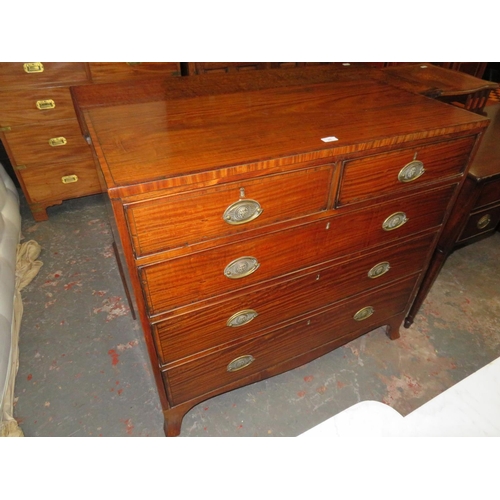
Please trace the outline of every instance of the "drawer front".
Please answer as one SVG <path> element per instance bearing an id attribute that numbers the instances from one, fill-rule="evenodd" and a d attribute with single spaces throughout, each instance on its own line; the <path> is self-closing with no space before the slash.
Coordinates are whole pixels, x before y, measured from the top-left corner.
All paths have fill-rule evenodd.
<path id="1" fill-rule="evenodd" d="M 383 323 L 388 318 L 404 311 L 416 281 L 416 277 L 411 277 L 387 287 L 380 288 L 364 296 L 359 296 L 327 311 L 285 327 L 274 332 L 216 352 L 168 370 L 164 374 L 172 404 L 180 404 L 210 391 L 271 367 L 356 331 L 367 332 Z M 372 314 L 362 320 L 354 320 L 356 313 L 370 306 Z M 245 361 L 252 361 L 245 367 Z M 232 368 L 236 371 L 227 371 Z"/>
<path id="2" fill-rule="evenodd" d="M 40 123 L 41 124 L 56 120 L 76 119 L 76 117 L 70 92 L 68 88 L 62 87 L 49 88 L 5 91 L 0 92 L 0 126 L 3 127 L 9 126 L 14 127 L 19 125 Z"/>
<path id="3" fill-rule="evenodd" d="M 399 246 L 393 246 L 348 262 L 320 270 L 293 280 L 253 291 L 249 293 L 162 321 L 154 326 L 155 337 L 162 363 L 168 363 L 227 342 L 241 338 L 311 311 L 372 288 L 381 286 L 420 271 L 432 246 L 435 234 L 430 234 L 407 243 L 403 249 Z"/>
<path id="4" fill-rule="evenodd" d="M 126 214 L 136 255 L 140 256 L 181 246 L 232 234 L 284 220 L 326 210 L 330 188 L 332 166 L 325 166 L 281 175 L 274 175 L 258 179 L 232 183 L 206 190 L 187 193 L 134 204 L 126 206 Z"/>
<path id="5" fill-rule="evenodd" d="M 345 162 L 343 168 L 343 172 L 340 190 L 336 206 L 341 206 L 384 195 L 402 192 L 413 186 L 460 174 L 466 166 L 470 152 L 475 142 L 475 137 L 467 137 L 462 139 L 443 142 L 437 144 L 407 149 Z"/>
<path id="6" fill-rule="evenodd" d="M 344 256 L 350 252 L 361 251 L 375 245 L 385 245 L 402 238 L 440 225 L 451 196 L 457 186 L 453 185 L 383 204 L 373 208 L 333 217 L 280 232 L 259 237 L 144 267 L 140 271 L 150 314 L 155 314 L 221 294 L 234 291 L 250 285 Z M 408 221 L 399 227 L 388 231 L 383 229 L 383 224 L 391 215 L 404 213 Z"/>
<path id="7" fill-rule="evenodd" d="M 0 63 L 0 85 L 2 88 L 9 87 L 33 87 L 51 85 L 66 85 L 76 83 L 88 83 L 86 63 L 80 62 L 45 62 L 31 63 L 13 62 L 11 63 Z"/>
<path id="8" fill-rule="evenodd" d="M 86 160 L 74 161 L 67 163 L 33 166 L 19 171 L 27 190 L 32 203 L 41 203 L 53 200 L 64 200 L 94 194 L 101 192 L 101 187 L 93 159 L 90 158 Z"/>
<path id="9" fill-rule="evenodd" d="M 84 139 L 77 121 L 73 120 L 64 122 L 52 123 L 46 125 L 18 127 L 4 134 L 8 143 L 16 164 L 29 166 L 38 164 L 76 161 L 91 156 L 90 147 Z"/>
<path id="10" fill-rule="evenodd" d="M 476 203 L 475 208 L 479 209 L 480 208 L 487 205 L 500 202 L 500 177 L 493 181 L 484 184 L 481 189 L 481 193 Z M 498 168 L 500 173 L 500 159 Z"/>
<path id="11" fill-rule="evenodd" d="M 500 206 L 495 206 L 470 215 L 467 223 L 458 240 L 459 243 L 473 237 L 486 233 L 494 231 L 500 222 Z"/>
<path id="12" fill-rule="evenodd" d="M 135 78 L 147 78 L 155 76 L 163 77 L 170 76 L 180 76 L 180 63 L 176 62 L 142 62 L 138 63 L 116 62 L 90 62 L 89 65 L 93 83 L 111 82 L 125 80 L 129 80 Z"/>

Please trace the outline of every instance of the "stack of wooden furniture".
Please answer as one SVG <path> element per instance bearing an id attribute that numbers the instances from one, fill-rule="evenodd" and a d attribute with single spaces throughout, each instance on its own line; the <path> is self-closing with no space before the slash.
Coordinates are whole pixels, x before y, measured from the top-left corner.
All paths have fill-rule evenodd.
<path id="1" fill-rule="evenodd" d="M 488 121 L 485 117 L 364 77 L 370 85 L 359 85 L 359 74 L 328 67 L 250 72 L 246 75 L 201 75 L 164 83 L 86 86 L 73 89 L 84 133 L 90 138 L 111 204 L 116 235 L 125 260 L 163 406 L 167 435 L 178 435 L 184 414 L 197 403 L 216 395 L 299 366 L 384 324 L 391 339 L 396 337 L 422 281 L 467 172 L 468 166 Z"/>
<path id="2" fill-rule="evenodd" d="M 90 147 L 81 135 L 69 89 L 75 85 L 142 79 L 153 75 L 180 76 L 180 63 L 36 63 L 0 63 L 0 136 L 35 220 L 40 221 L 47 219 L 46 209 L 68 199 L 99 193 L 101 189 Z"/>

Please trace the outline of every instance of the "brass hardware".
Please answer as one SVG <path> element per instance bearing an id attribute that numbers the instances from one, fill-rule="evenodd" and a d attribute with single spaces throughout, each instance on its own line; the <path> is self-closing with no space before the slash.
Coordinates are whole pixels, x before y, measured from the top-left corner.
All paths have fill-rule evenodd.
<path id="1" fill-rule="evenodd" d="M 385 261 L 377 264 L 371 268 L 368 272 L 368 277 L 372 279 L 378 278 L 379 277 L 386 273 L 390 270 L 390 267 L 389 262 Z"/>
<path id="2" fill-rule="evenodd" d="M 398 174 L 398 178 L 399 182 L 405 183 L 413 181 L 417 179 L 424 174 L 425 170 L 422 161 L 414 160 L 409 163 L 402 168 Z"/>
<path id="3" fill-rule="evenodd" d="M 223 218 L 225 222 L 231 225 L 237 225 L 247 223 L 257 218 L 261 214 L 263 210 L 257 201 L 249 199 L 241 199 L 228 206 L 223 214 Z"/>
<path id="4" fill-rule="evenodd" d="M 359 310 L 353 317 L 353 319 L 357 321 L 361 321 L 366 319 L 371 316 L 374 312 L 374 308 L 370 306 L 368 306 Z"/>
<path id="5" fill-rule="evenodd" d="M 11 131 L 11 127 L 9 126 L 5 126 L 7 127 L 0 127 L 0 132 L 7 132 Z"/>
<path id="6" fill-rule="evenodd" d="M 244 368 L 251 364 L 255 359 L 253 356 L 249 355 L 243 355 L 231 361 L 227 366 L 227 371 L 230 372 L 234 372 Z"/>
<path id="7" fill-rule="evenodd" d="M 141 62 L 126 62 L 127 65 L 132 66 L 136 66 L 141 64 Z"/>
<path id="8" fill-rule="evenodd" d="M 67 184 L 76 182 L 79 180 L 77 175 L 70 175 L 66 176 L 63 176 L 61 179 L 63 184 Z"/>
<path id="9" fill-rule="evenodd" d="M 55 107 L 55 102 L 51 99 L 47 99 L 45 100 L 40 100 L 36 101 L 36 106 L 39 110 L 54 109 Z"/>
<path id="10" fill-rule="evenodd" d="M 15 167 L 14 166 L 15 170 L 25 170 L 27 168 L 26 165 L 19 165 Z"/>
<path id="11" fill-rule="evenodd" d="M 224 271 L 225 276 L 231 279 L 237 279 L 242 278 L 251 274 L 259 268 L 260 264 L 255 257 L 247 256 L 246 257 L 242 257 L 233 261 L 227 265 Z"/>
<path id="12" fill-rule="evenodd" d="M 67 142 L 66 138 L 62 137 L 55 137 L 57 138 L 53 138 L 49 139 L 49 145 L 53 147 L 62 146 L 67 144 Z"/>
<path id="13" fill-rule="evenodd" d="M 40 73 L 44 71 L 44 67 L 42 63 L 40 62 L 34 62 L 30 63 L 24 63 L 23 67 L 25 72 L 28 73 Z"/>
<path id="14" fill-rule="evenodd" d="M 227 321 L 227 326 L 232 327 L 238 327 L 247 324 L 255 318 L 259 314 L 255 310 L 251 309 L 245 309 L 247 310 L 242 310 L 232 315 Z"/>
<path id="15" fill-rule="evenodd" d="M 481 217 L 477 223 L 477 228 L 479 229 L 483 229 L 487 227 L 490 224 L 491 220 L 491 215 L 489 214 L 487 214 L 482 217 Z"/>
<path id="16" fill-rule="evenodd" d="M 408 220 L 404 212 L 396 212 L 385 219 L 382 226 L 385 231 L 391 231 L 400 227 L 405 224 Z"/>

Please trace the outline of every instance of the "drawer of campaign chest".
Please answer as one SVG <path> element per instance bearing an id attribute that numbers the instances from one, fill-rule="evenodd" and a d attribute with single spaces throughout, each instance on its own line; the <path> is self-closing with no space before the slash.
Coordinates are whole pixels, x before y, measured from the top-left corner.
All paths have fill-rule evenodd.
<path id="1" fill-rule="evenodd" d="M 180 62 L 89 62 L 90 71 L 93 83 L 112 82 L 140 78 L 176 76 L 180 76 Z"/>
<path id="2" fill-rule="evenodd" d="M 447 206 L 457 185 L 452 185 L 381 204 L 375 207 L 332 217 L 279 232 L 257 237 L 139 268 L 149 312 L 152 315 L 235 290 L 342 257 L 352 253 L 392 242 L 438 226 L 442 223 Z"/>
<path id="3" fill-rule="evenodd" d="M 14 160 L 17 166 L 24 165 L 76 161 L 91 154 L 90 148 L 82 135 L 78 122 L 76 119 L 41 125 L 23 126 L 15 127 L 4 134 Z"/>
<path id="4" fill-rule="evenodd" d="M 422 146 L 346 161 L 343 166 L 342 177 L 339 194 L 337 200 L 337 207 L 388 194 L 396 194 L 421 183 L 427 183 L 444 178 L 461 174 L 467 164 L 468 158 L 475 141 L 476 137 L 465 137 L 465 138 L 440 142 L 432 145 Z"/>
<path id="5" fill-rule="evenodd" d="M 80 62 L 33 62 L 29 63 L 17 62 L 9 62 L 5 63 L 0 63 L 0 87 L 32 87 L 48 85 L 66 85 L 76 83 L 84 83 L 88 81 L 86 63 Z"/>
<path id="6" fill-rule="evenodd" d="M 68 163 L 62 163 L 30 166 L 18 171 L 23 180 L 32 203 L 41 203 L 54 200 L 61 200 L 68 199 L 95 194 L 101 192 L 101 187 L 93 159 L 88 153 L 88 158 Z"/>
<path id="7" fill-rule="evenodd" d="M 424 264 L 435 237 L 435 232 L 407 242 L 403 250 L 399 245 L 394 245 L 347 262 L 326 268 L 319 269 L 312 273 L 274 285 L 265 287 L 191 311 L 183 312 L 152 326 L 159 354 L 163 363 L 169 363 L 176 360 L 236 339 L 246 337 L 265 328 L 271 327 L 292 318 L 332 304 L 337 301 L 375 287 L 381 286 L 406 276 L 419 272 Z"/>
<path id="8" fill-rule="evenodd" d="M 44 123 L 56 120 L 76 119 L 73 103 L 69 89 L 65 87 L 52 87 L 50 88 L 22 89 L 23 90 L 0 91 L 0 127 L 12 127 L 27 124 Z"/>
<path id="9" fill-rule="evenodd" d="M 313 168 L 248 180 L 127 205 L 125 209 L 136 256 L 141 256 L 156 252 L 236 233 L 280 221 L 322 211 L 327 208 L 332 170 L 331 164 L 321 167 Z"/>
<path id="10" fill-rule="evenodd" d="M 322 313 L 306 318 L 298 322 L 257 338 L 218 351 L 166 370 L 164 376 L 172 404 L 179 404 L 248 376 L 284 362 L 356 331 L 361 334 L 384 324 L 387 319 L 404 311 L 416 281 L 416 277 L 409 277 L 390 286 L 379 288 L 363 296 L 358 296 Z"/>

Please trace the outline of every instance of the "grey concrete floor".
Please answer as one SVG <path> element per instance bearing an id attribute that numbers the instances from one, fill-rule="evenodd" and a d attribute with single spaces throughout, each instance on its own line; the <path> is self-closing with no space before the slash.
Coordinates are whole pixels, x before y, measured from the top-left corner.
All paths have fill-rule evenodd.
<path id="1" fill-rule="evenodd" d="M 49 209 L 49 221 L 35 223 L 23 200 L 23 241 L 34 240 L 41 244 L 43 266 L 35 279 L 23 292 L 24 313 L 21 330 L 19 371 L 17 375 L 15 416 L 26 436 L 163 436 L 163 418 L 139 322 L 132 320 L 112 250 L 112 239 L 103 198 L 99 195 L 69 201 Z M 449 258 L 413 326 L 402 330 L 402 338 L 391 342 L 380 328 L 306 365 L 275 377 L 210 399 L 193 408 L 184 418 L 181 437 L 296 436 L 357 402 L 368 399 L 384 402 L 405 415 L 485 365 L 500 355 L 500 233 L 488 239 L 457 251 Z"/>

